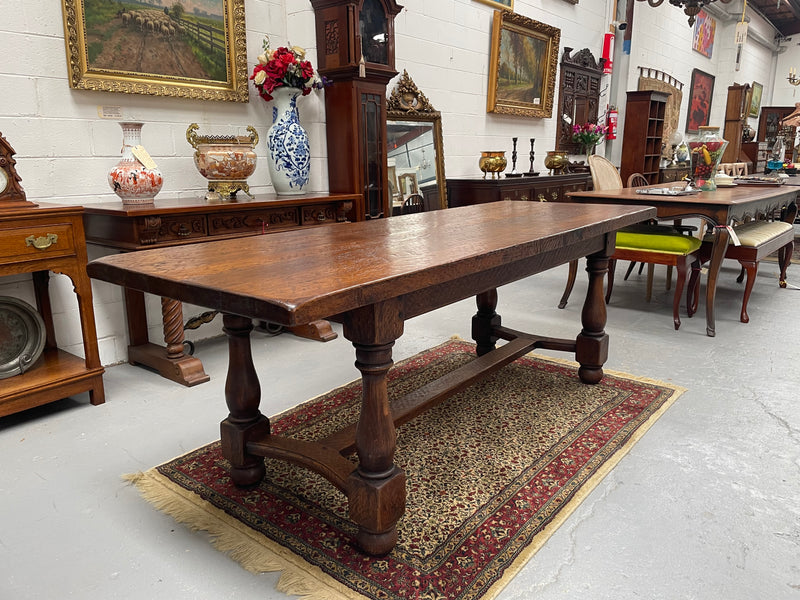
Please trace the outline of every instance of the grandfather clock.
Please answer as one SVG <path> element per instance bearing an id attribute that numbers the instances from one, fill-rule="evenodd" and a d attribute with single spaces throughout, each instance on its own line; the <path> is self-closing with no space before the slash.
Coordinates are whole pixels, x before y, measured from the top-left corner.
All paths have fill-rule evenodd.
<path id="1" fill-rule="evenodd" d="M 389 203 L 386 147 L 386 87 L 395 74 L 394 19 L 402 8 L 393 0 L 310 0 L 315 12 L 319 73 L 334 82 L 325 91 L 329 186 L 331 192 L 360 193 L 364 197 L 355 203 L 350 218 L 357 221 L 390 216 Z"/>

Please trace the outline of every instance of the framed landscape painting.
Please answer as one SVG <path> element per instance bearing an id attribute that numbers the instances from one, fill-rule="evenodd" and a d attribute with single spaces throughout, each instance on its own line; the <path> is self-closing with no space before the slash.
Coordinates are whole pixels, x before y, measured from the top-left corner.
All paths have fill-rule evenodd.
<path id="1" fill-rule="evenodd" d="M 698 69 L 694 69 L 692 72 L 691 84 L 686 122 L 686 133 L 693 133 L 698 132 L 700 126 L 708 125 L 715 77 Z"/>
<path id="2" fill-rule="evenodd" d="M 487 103 L 487 112 L 533 117 L 552 117 L 552 112 L 560 35 L 560 29 L 541 23 L 520 15 L 503 11 L 495 11 L 494 15 L 490 57 Z"/>
<path id="3" fill-rule="evenodd" d="M 70 88 L 79 89 L 236 102 L 248 102 L 246 39 L 244 12 L 244 0 L 207 0 L 190 11 L 183 2 L 171 0 L 62 0 Z"/>
<path id="4" fill-rule="evenodd" d="M 752 84 L 751 93 L 751 99 L 748 116 L 752 117 L 758 117 L 762 98 L 763 88 L 762 84 L 758 83 L 754 81 Z"/>

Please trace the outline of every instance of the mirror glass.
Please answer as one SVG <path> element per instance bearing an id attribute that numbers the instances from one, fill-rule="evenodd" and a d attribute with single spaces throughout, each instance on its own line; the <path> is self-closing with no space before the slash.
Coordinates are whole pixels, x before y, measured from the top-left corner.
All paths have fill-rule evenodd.
<path id="1" fill-rule="evenodd" d="M 405 70 L 387 102 L 387 141 L 388 187 L 393 215 L 402 214 L 404 202 L 412 195 L 418 194 L 422 196 L 425 211 L 447 208 L 441 121 L 440 113 L 434 110 L 424 95 L 418 90 Z"/>

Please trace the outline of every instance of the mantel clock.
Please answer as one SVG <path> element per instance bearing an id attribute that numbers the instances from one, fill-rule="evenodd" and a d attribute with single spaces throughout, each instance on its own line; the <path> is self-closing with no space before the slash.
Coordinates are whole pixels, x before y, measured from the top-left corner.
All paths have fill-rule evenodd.
<path id="1" fill-rule="evenodd" d="M 0 132 L 0 210 L 8 208 L 32 208 L 38 205 L 27 200 L 23 189 L 20 183 L 21 179 L 16 172 L 15 166 L 16 162 L 12 156 L 16 153 L 4 136 Z"/>
<path id="2" fill-rule="evenodd" d="M 386 88 L 390 80 L 396 76 L 394 44 L 394 19 L 402 8 L 393 0 L 310 0 L 315 12 L 318 61 L 320 74 L 332 80 L 333 84 L 325 89 L 327 142 L 330 192 L 361 193 L 364 200 L 355 202 L 350 218 L 357 221 L 390 216 L 386 148 Z"/>

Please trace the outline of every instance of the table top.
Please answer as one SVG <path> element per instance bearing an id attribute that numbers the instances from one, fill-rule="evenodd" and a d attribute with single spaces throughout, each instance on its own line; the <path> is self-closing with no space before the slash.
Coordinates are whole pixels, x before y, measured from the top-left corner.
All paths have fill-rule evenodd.
<path id="1" fill-rule="evenodd" d="M 138 290 L 290 326 L 327 318 L 384 300 L 435 288 L 440 299 L 415 298 L 417 303 L 442 306 L 582 256 L 606 248 L 606 235 L 627 226 L 656 216 L 652 207 L 506 201 L 326 227 L 309 229 L 108 256 L 93 261 L 88 268 L 90 276 Z M 474 283 L 475 274 L 489 274 L 485 283 Z M 465 290 L 459 298 L 456 288 Z M 476 292 L 475 285 L 486 285 Z"/>
<path id="2" fill-rule="evenodd" d="M 718 224 L 724 224 L 733 219 L 741 219 L 756 212 L 764 212 L 780 208 L 782 204 L 794 202 L 797 192 L 796 188 L 784 185 L 739 185 L 732 187 L 720 188 L 710 192 L 702 191 L 697 194 L 681 196 L 668 196 L 640 194 L 636 193 L 636 188 L 623 188 L 618 190 L 569 192 L 568 196 L 572 202 L 605 202 L 628 205 L 648 205 L 657 207 L 658 218 L 700 216 L 706 217 Z M 670 187 L 663 184 L 647 187 Z"/>

